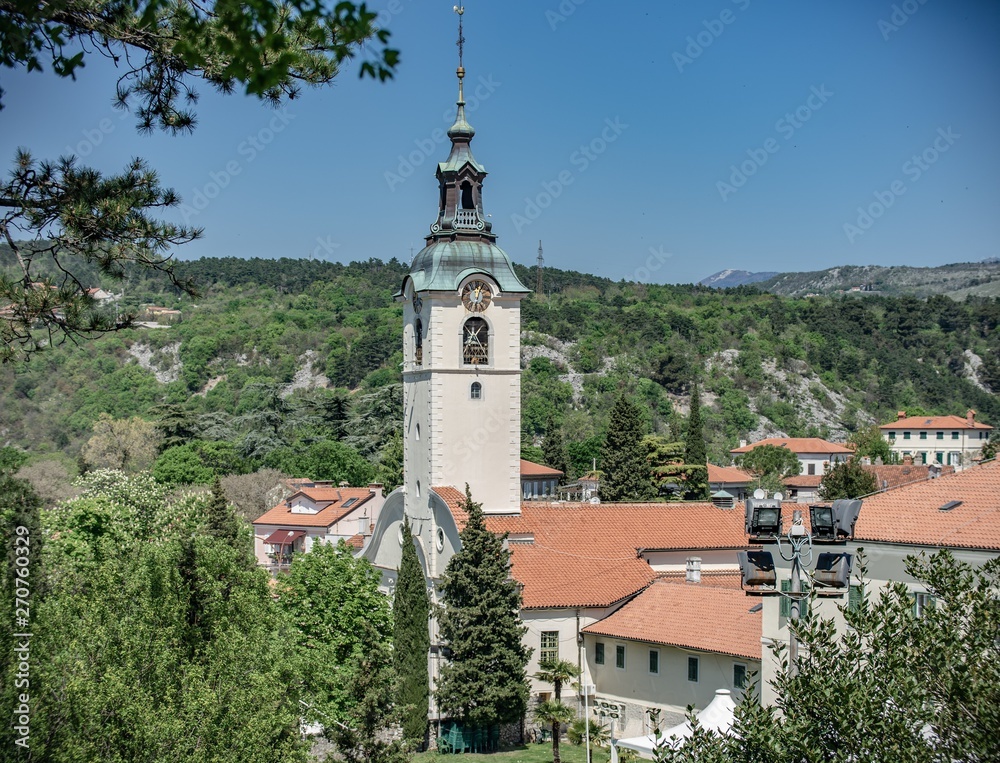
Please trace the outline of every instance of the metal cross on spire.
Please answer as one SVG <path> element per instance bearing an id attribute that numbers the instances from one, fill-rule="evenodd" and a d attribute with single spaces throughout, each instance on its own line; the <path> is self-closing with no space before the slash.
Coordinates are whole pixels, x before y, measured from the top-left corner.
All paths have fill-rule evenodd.
<path id="1" fill-rule="evenodd" d="M 459 51 L 459 68 L 463 68 L 463 56 L 465 39 L 463 35 L 463 24 L 464 6 L 456 5 L 453 8 L 454 12 L 458 14 L 459 18 L 459 27 L 457 44 Z"/>

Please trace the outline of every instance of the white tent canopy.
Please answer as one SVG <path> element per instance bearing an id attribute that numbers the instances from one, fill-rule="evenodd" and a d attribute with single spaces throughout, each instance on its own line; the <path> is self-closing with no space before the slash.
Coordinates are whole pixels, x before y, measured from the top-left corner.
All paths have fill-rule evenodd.
<path id="1" fill-rule="evenodd" d="M 664 731 L 657 737 L 651 734 L 639 737 L 616 740 L 612 746 L 610 763 L 618 763 L 617 748 L 627 748 L 651 758 L 658 741 L 663 740 L 675 748 L 680 746 L 693 732 L 689 721 L 684 722 Z M 736 706 L 728 689 L 718 689 L 710 705 L 695 715 L 701 727 L 721 735 L 729 733 L 734 722 Z"/>

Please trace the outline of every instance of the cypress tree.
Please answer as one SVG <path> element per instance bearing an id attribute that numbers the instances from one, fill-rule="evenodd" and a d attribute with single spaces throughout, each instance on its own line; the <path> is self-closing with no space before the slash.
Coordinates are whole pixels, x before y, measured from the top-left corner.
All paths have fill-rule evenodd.
<path id="1" fill-rule="evenodd" d="M 603 473 L 600 486 L 600 495 L 604 501 L 649 500 L 656 496 L 642 440 L 646 430 L 638 407 L 631 402 L 623 391 L 609 414 L 609 424 L 604 444 L 601 451 L 601 466 Z"/>
<path id="2" fill-rule="evenodd" d="M 517 584 L 509 575 L 510 552 L 503 547 L 505 536 L 494 535 L 485 526 L 481 504 L 474 502 L 467 485 L 464 510 L 468 513 L 468 521 L 461 533 L 461 549 L 449 561 L 441 585 L 443 605 L 439 618 L 440 634 L 451 650 L 451 660 L 442 666 L 436 694 L 441 710 L 450 716 L 477 727 L 518 721 L 525 716 L 529 693 L 526 672 L 529 653 L 521 640 L 527 629 L 519 619 L 521 597 Z"/>
<path id="3" fill-rule="evenodd" d="M 408 542 L 404 542 L 394 595 L 393 608 L 394 625 L 393 638 L 393 665 L 398 682 L 398 705 L 402 711 L 402 725 L 404 738 L 415 747 L 424 744 L 428 723 L 429 695 L 428 654 L 430 645 L 428 622 L 430 607 L 425 578 L 419 562 L 411 535 L 411 528 L 408 517 L 404 519 L 403 533 Z"/>
<path id="4" fill-rule="evenodd" d="M 560 429 L 553 416 L 550 412 L 546 425 L 546 432 L 542 444 L 544 464 L 549 467 L 563 472 L 563 478 L 560 478 L 560 483 L 563 483 L 568 472 L 567 463 L 567 457 Z"/>
<path id="5" fill-rule="evenodd" d="M 700 396 L 698 386 L 696 382 L 692 388 L 689 419 L 685 441 L 684 463 L 690 466 L 699 467 L 697 471 L 691 473 L 687 481 L 686 497 L 697 500 L 703 500 L 708 499 L 707 454 L 700 408 Z"/>

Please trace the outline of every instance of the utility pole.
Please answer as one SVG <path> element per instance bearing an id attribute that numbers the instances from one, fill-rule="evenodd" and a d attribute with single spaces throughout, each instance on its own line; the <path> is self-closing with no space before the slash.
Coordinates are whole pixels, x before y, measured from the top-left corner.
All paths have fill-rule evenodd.
<path id="1" fill-rule="evenodd" d="M 542 243 L 540 239 L 539 243 L 536 273 L 536 281 L 535 294 L 541 296 L 543 293 L 543 274 L 542 272 L 544 263 L 543 254 Z"/>

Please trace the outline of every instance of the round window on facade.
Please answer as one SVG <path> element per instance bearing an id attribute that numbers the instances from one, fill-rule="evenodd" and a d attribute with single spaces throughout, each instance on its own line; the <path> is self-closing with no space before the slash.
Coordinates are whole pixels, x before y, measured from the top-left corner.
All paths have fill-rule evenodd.
<path id="1" fill-rule="evenodd" d="M 445 534 L 442 528 L 438 528 L 436 536 L 436 545 L 438 552 L 443 551 L 445 543 Z"/>
<path id="2" fill-rule="evenodd" d="M 399 545 L 402 547 L 405 541 L 404 532 L 404 527 L 403 523 L 399 523 L 397 534 Z"/>

